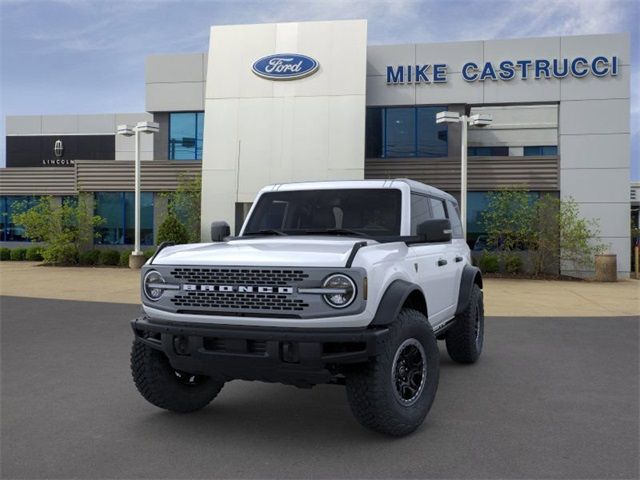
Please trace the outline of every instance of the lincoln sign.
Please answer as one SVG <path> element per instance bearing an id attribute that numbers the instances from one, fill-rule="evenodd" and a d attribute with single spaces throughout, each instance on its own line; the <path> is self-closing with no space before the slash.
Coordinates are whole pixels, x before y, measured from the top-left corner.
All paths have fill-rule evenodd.
<path id="1" fill-rule="evenodd" d="M 619 69 L 619 57 L 596 56 L 592 58 L 579 57 L 558 59 L 512 60 L 505 60 L 498 62 L 468 62 L 463 64 L 459 70 L 464 80 L 468 82 L 485 81 L 509 81 L 515 79 L 523 80 L 534 79 L 564 78 L 568 76 L 579 78 L 590 76 L 601 77 L 618 75 Z M 412 65 L 386 66 L 386 84 L 399 84 L 446 83 L 449 66 L 445 64 L 418 64 Z"/>

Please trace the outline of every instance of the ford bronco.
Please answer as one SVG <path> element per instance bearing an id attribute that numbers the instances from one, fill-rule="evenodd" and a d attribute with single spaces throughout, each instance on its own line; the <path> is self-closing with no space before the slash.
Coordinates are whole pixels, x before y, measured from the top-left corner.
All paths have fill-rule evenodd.
<path id="1" fill-rule="evenodd" d="M 449 357 L 460 363 L 475 363 L 482 352 L 484 323 L 482 281 L 479 270 L 472 265 L 454 196 L 409 179 L 295 183 L 269 186 L 260 191 L 237 237 L 231 237 L 228 223 L 215 221 L 211 227 L 212 243 L 161 246 L 141 271 L 143 316 L 131 322 L 135 337 L 131 357 L 132 378 L 142 396 L 157 407 L 177 412 L 199 411 L 218 395 L 226 382 L 236 379 L 275 382 L 305 387 L 326 383 L 344 385 L 352 412 L 363 426 L 395 437 L 410 433 L 420 426 L 434 401 L 439 379 L 439 352 L 437 340 L 444 340 Z"/>

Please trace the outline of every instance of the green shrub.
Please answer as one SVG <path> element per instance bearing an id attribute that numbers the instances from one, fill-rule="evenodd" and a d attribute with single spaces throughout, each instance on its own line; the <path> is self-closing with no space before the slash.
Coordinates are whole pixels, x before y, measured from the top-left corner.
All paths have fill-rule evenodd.
<path id="1" fill-rule="evenodd" d="M 21 261 L 25 260 L 26 254 L 26 248 L 16 248 L 11 250 L 10 255 L 10 259 L 13 261 Z"/>
<path id="2" fill-rule="evenodd" d="M 43 259 L 45 263 L 63 265 L 70 265 L 77 264 L 79 259 L 79 251 L 75 244 L 50 244 L 43 251 Z"/>
<path id="3" fill-rule="evenodd" d="M 131 251 L 127 250 L 123 250 L 125 251 L 120 252 L 119 265 L 123 267 L 128 267 L 129 263 L 129 257 L 131 253 Z"/>
<path id="4" fill-rule="evenodd" d="M 155 253 L 156 252 L 156 248 L 152 248 L 145 250 L 143 253 L 145 257 L 147 260 L 151 258 Z"/>
<path id="5" fill-rule="evenodd" d="M 176 215 L 169 213 L 158 229 L 158 243 L 168 242 L 172 242 L 176 244 L 183 244 L 188 243 L 189 239 L 187 230 L 183 224 L 178 219 Z"/>
<path id="6" fill-rule="evenodd" d="M 25 259 L 29 261 L 40 261 L 43 259 L 40 247 L 32 246 L 34 247 L 29 247 L 26 252 Z"/>
<path id="7" fill-rule="evenodd" d="M 3 247 L 1 248 L 0 249 L 0 261 L 5 261 L 10 260 L 10 258 L 11 252 L 9 248 Z"/>
<path id="8" fill-rule="evenodd" d="M 504 259 L 504 264 L 506 272 L 513 274 L 518 274 L 522 272 L 523 263 L 521 258 L 517 254 L 509 253 L 510 254 L 505 254 Z"/>
<path id="9" fill-rule="evenodd" d="M 80 263 L 84 265 L 97 265 L 99 261 L 100 255 L 100 251 L 96 249 L 91 250 L 81 253 L 79 259 Z"/>
<path id="10" fill-rule="evenodd" d="M 478 260 L 478 265 L 480 269 L 484 273 L 495 273 L 499 271 L 499 259 L 497 254 L 484 251 L 481 255 Z"/>
<path id="11" fill-rule="evenodd" d="M 120 252 L 116 250 L 101 250 L 99 253 L 99 265 L 108 265 L 115 266 L 119 265 L 120 259 Z"/>
<path id="12" fill-rule="evenodd" d="M 60 204 L 49 196 L 42 197 L 33 207 L 27 202 L 22 202 L 16 206 L 11 217 L 13 223 L 21 225 L 25 230 L 25 236 L 31 240 L 45 243 L 41 248 L 42 256 L 45 263 L 58 264 L 72 264 L 78 262 L 78 253 L 82 246 L 91 242 L 96 236 L 95 229 L 105 222 L 101 217 L 94 215 L 85 195 L 78 196 L 77 201 L 65 201 Z"/>

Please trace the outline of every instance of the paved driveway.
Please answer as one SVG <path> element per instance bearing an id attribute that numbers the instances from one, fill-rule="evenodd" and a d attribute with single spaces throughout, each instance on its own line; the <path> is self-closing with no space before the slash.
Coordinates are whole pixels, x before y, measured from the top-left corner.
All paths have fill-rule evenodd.
<path id="1" fill-rule="evenodd" d="M 406 439 L 391 439 L 363 430 L 351 416 L 342 387 L 322 386 L 307 391 L 285 386 L 240 382 L 226 385 L 220 397 L 202 412 L 190 415 L 169 414 L 152 407 L 139 396 L 130 379 L 127 359 L 131 336 L 127 322 L 139 309 L 131 305 L 2 297 L 1 374 L 2 478 L 154 478 L 255 477 L 462 478 L 638 478 L 639 319 L 635 318 L 488 318 L 484 358 L 471 368 L 453 364 L 443 351 L 441 381 L 435 404 L 423 427 Z"/>

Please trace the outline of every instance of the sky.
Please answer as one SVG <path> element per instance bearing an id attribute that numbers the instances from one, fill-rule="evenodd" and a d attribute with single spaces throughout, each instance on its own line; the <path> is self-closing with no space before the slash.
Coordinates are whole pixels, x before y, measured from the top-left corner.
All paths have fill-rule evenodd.
<path id="1" fill-rule="evenodd" d="M 144 111 L 144 60 L 147 55 L 161 53 L 206 52 L 210 25 L 341 19 L 368 19 L 368 44 L 421 43 L 449 41 L 627 32 L 631 33 L 632 53 L 632 100 L 631 105 L 632 179 L 640 180 L 640 0 L 399 0 L 387 1 L 331 0 L 321 1 L 299 0 L 270 1 L 218 0 L 58 0 L 54 1 L 0 0 L 0 134 L 4 138 L 5 115 L 137 112 Z M 5 163 L 5 141 L 0 146 L 0 167 Z"/>

